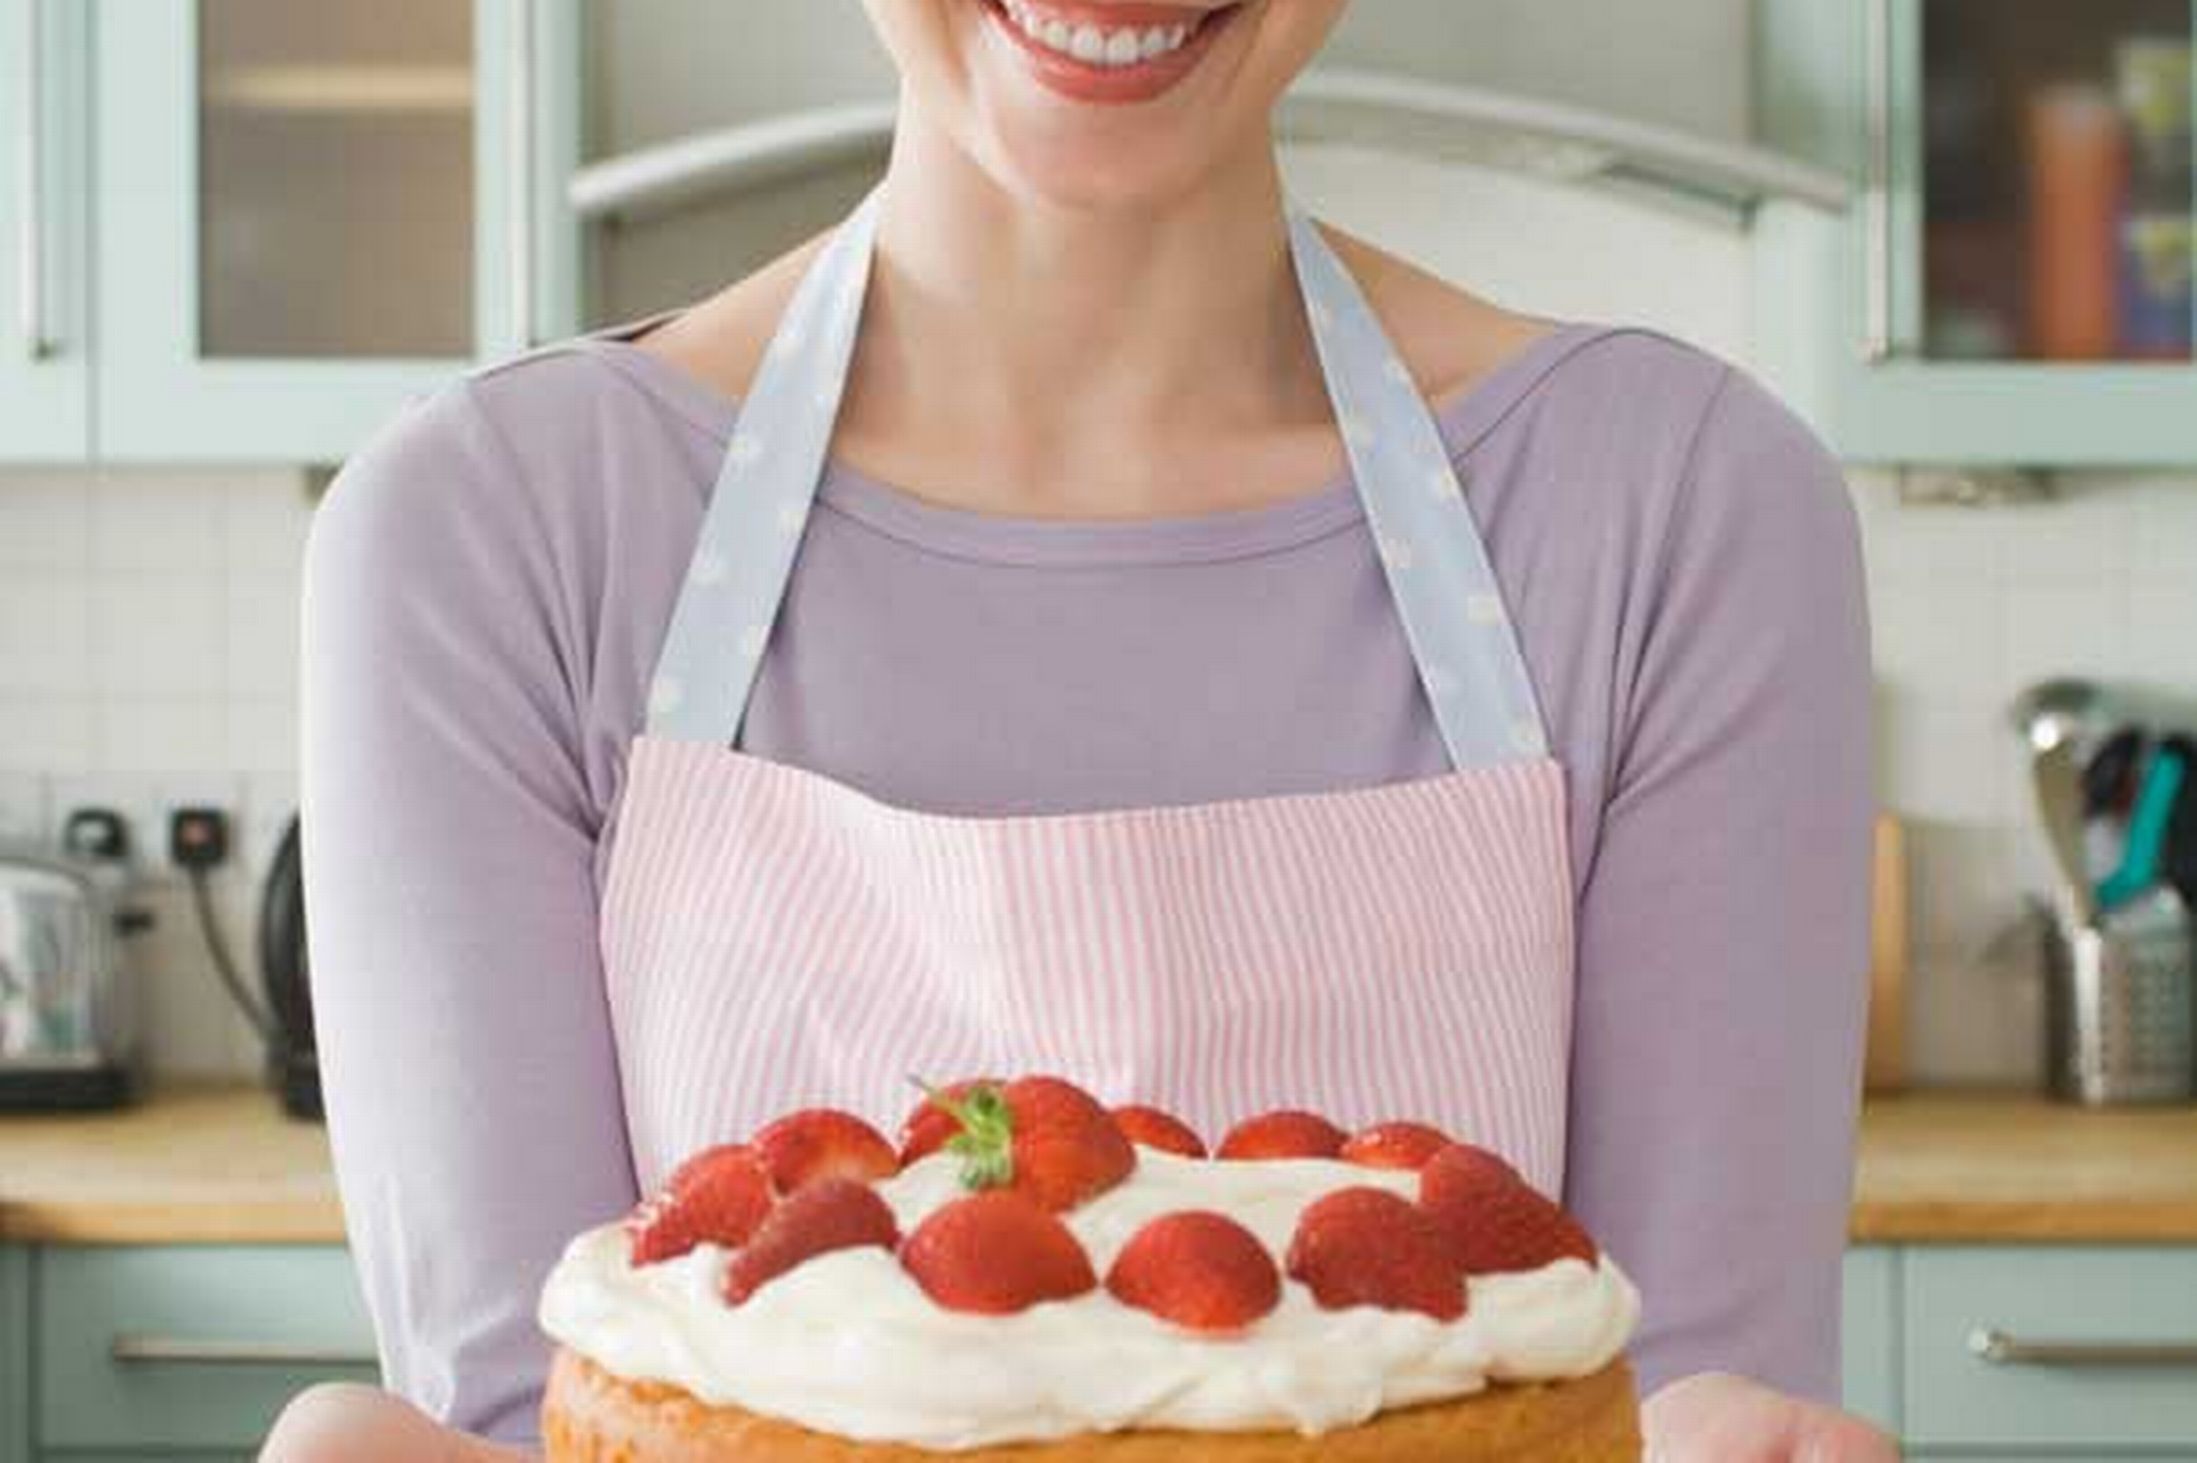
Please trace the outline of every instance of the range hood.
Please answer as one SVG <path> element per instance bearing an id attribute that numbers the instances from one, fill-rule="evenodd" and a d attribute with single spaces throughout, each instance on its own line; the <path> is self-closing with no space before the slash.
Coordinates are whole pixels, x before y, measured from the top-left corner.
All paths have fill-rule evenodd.
<path id="1" fill-rule="evenodd" d="M 1843 175 L 1760 148 L 1730 143 L 1592 110 L 1502 92 L 1362 69 L 1316 68 L 1301 76 L 1277 111 L 1277 131 L 1283 142 L 1350 144 L 1490 167 L 1587 186 L 1603 186 L 1695 208 L 1707 205 L 1747 219 L 1761 203 L 1784 199 L 1829 212 L 1844 211 L 1853 189 Z M 570 180 L 569 202 L 583 219 L 637 221 L 675 211 L 685 205 L 864 160 L 884 162 L 897 109 L 891 100 L 824 106 L 704 133 L 587 165 Z"/>

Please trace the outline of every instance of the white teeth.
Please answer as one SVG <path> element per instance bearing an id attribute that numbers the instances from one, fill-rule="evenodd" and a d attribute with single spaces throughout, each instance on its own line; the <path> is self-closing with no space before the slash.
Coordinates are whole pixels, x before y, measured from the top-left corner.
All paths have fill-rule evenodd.
<path id="1" fill-rule="evenodd" d="M 1026 0 L 1002 0 L 1002 7 L 1022 33 L 1048 48 L 1071 56 L 1084 63 L 1112 68 L 1138 64 L 1182 47 L 1196 28 L 1190 23 L 1109 32 L 1091 24 L 1072 26 L 1055 16 L 1044 15 Z"/>

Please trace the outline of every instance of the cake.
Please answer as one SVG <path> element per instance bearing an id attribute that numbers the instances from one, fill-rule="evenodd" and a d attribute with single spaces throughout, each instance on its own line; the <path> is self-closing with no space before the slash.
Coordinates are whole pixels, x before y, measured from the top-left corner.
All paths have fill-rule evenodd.
<path id="1" fill-rule="evenodd" d="M 1237 1124 L 1212 1153 L 1181 1123 L 1150 1107 L 1108 1109 L 1059 1078 L 961 1082 L 922 1099 L 893 1143 L 853 1114 L 809 1109 L 690 1159 L 628 1217 L 575 1237 L 543 1288 L 539 1319 L 557 1347 L 541 1416 L 549 1463 L 883 1463 L 934 1458 L 1110 1463 L 1168 1460 L 1540 1460 L 1544 1463 L 1636 1463 L 1641 1449 L 1634 1382 L 1623 1353 L 1639 1317 L 1638 1291 L 1574 1220 L 1495 1155 L 1417 1122 L 1387 1122 L 1348 1135 L 1313 1113 L 1276 1111 Z"/>

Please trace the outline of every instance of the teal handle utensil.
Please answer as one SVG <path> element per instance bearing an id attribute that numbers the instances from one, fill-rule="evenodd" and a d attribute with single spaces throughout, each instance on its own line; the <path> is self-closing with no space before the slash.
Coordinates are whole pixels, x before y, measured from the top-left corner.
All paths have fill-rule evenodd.
<path id="1" fill-rule="evenodd" d="M 2181 753 L 2168 745 L 2159 747 L 2145 773 L 2131 817 L 2123 857 L 2119 867 L 2098 885 L 2097 900 L 2102 909 L 2111 910 L 2132 900 L 2156 883 L 2160 875 L 2166 830 L 2187 775 L 2187 764 Z"/>

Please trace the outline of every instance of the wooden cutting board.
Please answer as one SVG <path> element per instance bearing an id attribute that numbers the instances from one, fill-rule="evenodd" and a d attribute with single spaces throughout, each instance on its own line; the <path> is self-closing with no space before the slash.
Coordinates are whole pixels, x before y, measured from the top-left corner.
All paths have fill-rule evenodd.
<path id="1" fill-rule="evenodd" d="M 1872 905 L 1870 997 L 1865 1064 L 1865 1089 L 1872 1093 L 1892 1092 L 1905 1086 L 1907 1074 L 1906 1036 L 1910 933 L 1907 853 L 1904 827 L 1895 816 L 1880 813 L 1875 824 Z"/>

